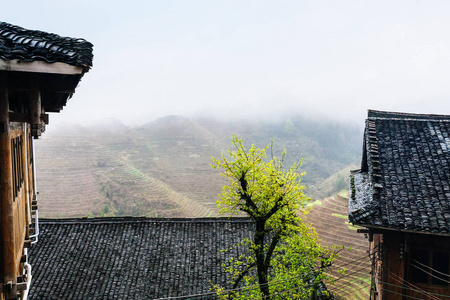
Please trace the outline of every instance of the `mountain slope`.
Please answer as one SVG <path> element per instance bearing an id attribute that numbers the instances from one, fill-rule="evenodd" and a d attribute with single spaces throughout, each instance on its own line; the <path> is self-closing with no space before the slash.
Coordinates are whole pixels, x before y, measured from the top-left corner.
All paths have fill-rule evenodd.
<path id="1" fill-rule="evenodd" d="M 316 201 L 307 217 L 307 221 L 313 224 L 319 236 L 322 240 L 322 245 L 342 245 L 348 249 L 340 252 L 340 256 L 333 265 L 333 270 L 331 273 L 336 281 L 333 285 L 328 286 L 329 290 L 335 293 L 337 299 L 356 300 L 369 299 L 370 275 L 370 263 L 369 256 L 367 252 L 369 245 L 368 240 L 364 238 L 364 235 L 357 233 L 356 228 L 348 223 L 347 219 L 348 203 L 348 198 L 341 195 L 335 195 L 320 201 Z M 345 270 L 344 274 L 337 273 L 338 270 Z"/>
<path id="2" fill-rule="evenodd" d="M 226 122 L 209 119 L 190 119 L 178 116 L 169 116 L 136 128 L 130 128 L 117 121 L 108 121 L 91 127 L 73 126 L 57 129 L 36 142 L 37 174 L 38 188 L 40 192 L 41 216 L 48 217 L 115 216 L 192 217 L 217 215 L 216 200 L 225 182 L 218 172 L 210 167 L 211 155 L 218 156 L 231 146 L 231 133 L 244 137 L 245 144 L 255 143 L 257 147 L 265 147 L 274 139 L 274 154 L 279 155 L 282 149 L 287 148 L 287 165 L 303 158 L 302 171 L 307 171 L 301 182 L 309 187 L 306 192 L 312 197 L 324 196 L 319 184 L 357 159 L 360 147 L 358 143 L 360 132 L 353 127 L 340 124 L 306 120 L 299 117 L 270 122 L 258 121 L 232 121 Z"/>

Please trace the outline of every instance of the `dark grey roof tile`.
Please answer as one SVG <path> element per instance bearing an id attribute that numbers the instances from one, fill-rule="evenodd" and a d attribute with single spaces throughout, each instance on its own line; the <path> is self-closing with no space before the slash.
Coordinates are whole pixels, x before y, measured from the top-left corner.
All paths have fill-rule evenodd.
<path id="1" fill-rule="evenodd" d="M 224 285 L 228 282 L 222 266 L 228 257 L 245 253 L 245 249 L 237 247 L 231 252 L 224 253 L 220 251 L 236 243 L 244 238 L 252 238 L 253 226 L 250 220 L 245 218 L 173 219 L 119 218 L 101 218 L 94 219 L 41 220 L 40 225 L 41 235 L 38 243 L 33 246 L 30 252 L 30 261 L 33 267 L 33 276 L 30 299 L 150 299 L 165 297 L 171 297 L 210 292 L 211 282 Z"/>
<path id="2" fill-rule="evenodd" d="M 0 58 L 7 60 L 20 59 L 28 62 L 35 61 L 45 61 L 49 63 L 60 62 L 80 67 L 86 72 L 92 67 L 93 56 L 92 51 L 93 45 L 84 39 L 76 38 L 62 37 L 58 35 L 36 30 L 28 30 L 21 27 L 9 24 L 4 22 L 0 22 Z"/>
<path id="3" fill-rule="evenodd" d="M 450 232 L 449 214 L 450 210 L 450 116 L 424 115 L 369 111 L 365 134 L 366 146 L 363 158 L 367 155 L 367 174 L 370 183 L 378 187 L 370 197 L 361 193 L 350 199 L 350 207 L 353 202 L 364 203 L 373 207 L 372 213 L 366 216 L 365 211 L 357 211 L 349 214 L 349 220 L 357 224 L 383 226 L 389 228 L 405 229 L 419 231 Z M 372 157 L 376 152 L 377 158 Z M 370 184 L 365 182 L 364 186 Z"/>

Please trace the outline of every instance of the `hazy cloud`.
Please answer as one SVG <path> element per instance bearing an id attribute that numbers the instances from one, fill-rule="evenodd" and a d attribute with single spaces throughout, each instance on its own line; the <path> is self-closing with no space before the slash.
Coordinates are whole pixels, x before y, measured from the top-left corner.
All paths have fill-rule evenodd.
<path id="1" fill-rule="evenodd" d="M 74 97 L 59 116 L 51 115 L 51 122 L 68 121 L 86 121 L 106 117 L 118 118 L 129 124 L 139 124 L 167 114 L 191 115 L 200 113 L 225 117 L 254 115 L 261 117 L 292 112 L 301 112 L 362 122 L 368 108 L 398 111 L 450 114 L 450 55 L 450 1 L 382 1 L 372 2 L 350 1 L 96 1 L 83 0 L 64 3 L 54 0 L 40 1 L 10 2 L 2 17 L 4 21 L 28 28 L 53 32 L 61 35 L 85 38 L 94 44 L 94 67 L 83 79 Z"/>

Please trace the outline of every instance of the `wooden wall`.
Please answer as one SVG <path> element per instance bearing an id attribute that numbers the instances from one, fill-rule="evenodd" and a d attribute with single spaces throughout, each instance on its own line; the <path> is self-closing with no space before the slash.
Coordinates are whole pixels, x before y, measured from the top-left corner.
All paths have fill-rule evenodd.
<path id="1" fill-rule="evenodd" d="M 31 210 L 34 193 L 33 149 L 32 142 L 31 131 L 29 127 L 26 123 L 9 123 L 8 130 L 2 133 L 1 178 L 2 178 L 1 201 L 1 215 L 2 237 L 1 241 L 2 263 L 1 273 L 2 279 L 1 284 L 0 299 L 14 299 L 17 293 L 17 278 L 23 274 L 23 263 L 24 247 L 30 247 L 29 234 L 29 225 L 31 222 Z M 4 286 L 7 282 L 12 282 L 12 286 Z"/>
<path id="2" fill-rule="evenodd" d="M 428 283 L 420 283 L 415 281 L 412 275 L 413 269 L 417 262 L 413 260 L 412 253 L 417 249 L 427 249 L 430 251 L 439 251 L 442 253 L 447 253 L 450 259 L 450 236 L 441 236 L 429 234 L 423 234 L 389 231 L 384 231 L 386 232 L 374 234 L 370 249 L 371 254 L 373 279 L 372 283 L 374 287 L 371 294 L 371 299 L 383 300 L 424 299 L 437 300 L 450 295 L 450 282 L 446 285 L 438 285 L 431 282 L 432 278 L 431 276 Z M 434 272 L 424 266 L 423 269 L 429 272 L 429 277 Z"/>
<path id="3" fill-rule="evenodd" d="M 372 290 L 370 294 L 373 299 L 381 299 L 382 285 L 383 277 L 382 279 L 383 274 L 382 270 L 383 264 L 382 266 L 383 248 L 383 234 L 373 234 L 370 240 L 370 256 L 372 263 L 372 267 L 371 271 L 372 277 Z"/>
<path id="4" fill-rule="evenodd" d="M 432 280 L 438 274 L 433 272 L 426 267 L 418 265 L 417 261 L 414 261 L 411 256 L 413 250 L 416 249 L 428 250 L 432 252 L 437 251 L 443 253 L 447 253 L 449 260 L 446 265 L 450 270 L 450 236 L 440 236 L 429 234 L 420 234 L 412 235 L 407 236 L 408 246 L 408 265 L 406 269 L 406 279 L 414 286 L 408 285 L 407 295 L 411 297 L 434 300 L 439 299 L 450 299 L 450 282 L 445 285 L 441 285 L 430 283 L 419 283 L 413 282 L 412 275 L 411 277 L 413 266 L 417 266 L 429 273 L 429 279 Z M 450 277 L 447 277 L 447 281 L 450 281 Z M 430 259 L 430 263 L 432 263 L 432 259 Z M 445 274 L 449 274 L 447 270 Z"/>
<path id="5" fill-rule="evenodd" d="M 30 155 L 32 152 L 32 148 L 28 146 L 30 141 L 30 132 L 25 123 L 20 123 L 20 129 L 12 130 L 11 133 L 11 155 L 13 171 L 13 214 L 15 233 L 15 250 L 14 257 L 16 274 L 21 274 L 22 270 L 20 262 L 23 253 L 24 243 L 25 241 L 29 240 L 29 233 L 28 231 L 30 222 L 31 210 L 32 194 L 30 194 L 30 173 L 33 174 L 32 164 L 29 159 Z"/>
<path id="6" fill-rule="evenodd" d="M 383 299 L 388 299 L 399 300 L 403 299 L 403 289 L 405 273 L 405 267 L 404 250 L 404 245 L 405 241 L 403 233 L 393 232 L 389 232 L 388 234 L 384 234 L 384 244 L 383 242 L 384 253 L 387 264 L 382 267 L 382 289 Z"/>

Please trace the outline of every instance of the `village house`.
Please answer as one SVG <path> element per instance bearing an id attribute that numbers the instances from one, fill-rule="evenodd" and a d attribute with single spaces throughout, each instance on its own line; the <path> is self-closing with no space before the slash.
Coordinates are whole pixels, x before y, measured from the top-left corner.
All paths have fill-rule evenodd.
<path id="1" fill-rule="evenodd" d="M 1 226 L 0 253 L 0 299 L 26 299 L 30 288 L 31 266 L 28 261 L 28 250 L 38 239 L 38 209 L 35 182 L 35 171 L 33 139 L 39 138 L 49 120 L 48 112 L 60 112 L 74 92 L 80 80 L 92 65 L 92 44 L 82 39 L 64 37 L 44 32 L 26 29 L 0 21 L 0 203 L 0 222 Z"/>
<path id="2" fill-rule="evenodd" d="M 371 299 L 441 299 L 450 297 L 450 116 L 385 112 L 370 110 L 365 124 L 364 141 L 361 169 L 351 172 L 349 208 L 349 219 L 352 224 L 363 226 L 370 243 L 370 255 L 372 262 L 372 272 Z"/>

